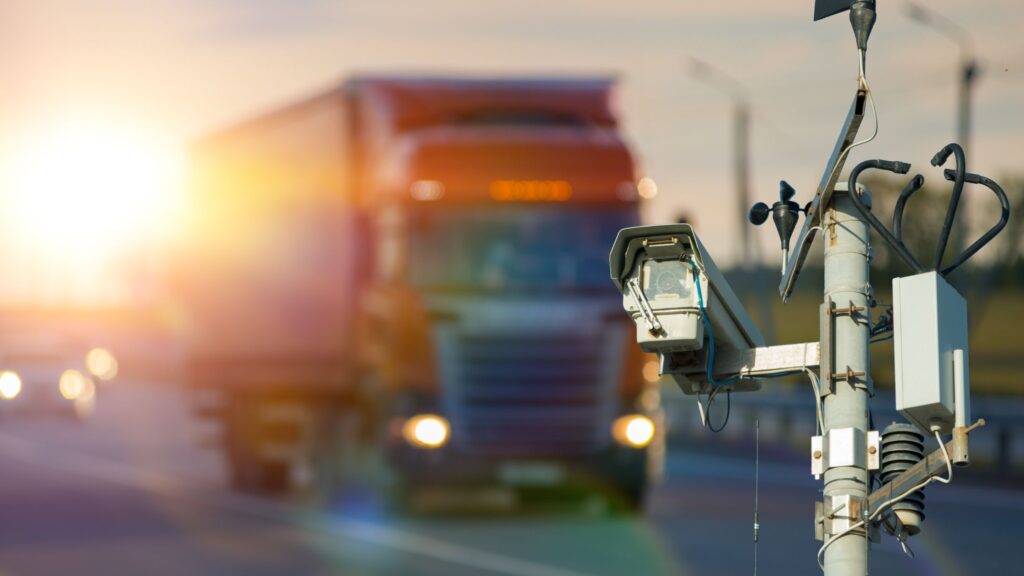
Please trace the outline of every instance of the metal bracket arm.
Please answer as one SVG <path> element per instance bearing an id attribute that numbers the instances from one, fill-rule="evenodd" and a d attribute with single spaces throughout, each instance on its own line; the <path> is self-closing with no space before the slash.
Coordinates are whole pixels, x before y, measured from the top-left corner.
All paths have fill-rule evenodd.
<path id="1" fill-rule="evenodd" d="M 634 278 L 627 281 L 627 287 L 631 295 L 641 312 L 643 318 L 648 329 L 651 334 L 659 334 L 662 330 L 662 326 L 639 285 L 638 281 Z"/>
<path id="2" fill-rule="evenodd" d="M 820 365 L 820 347 L 818 342 L 771 346 L 739 350 L 733 349 L 721 349 L 717 351 L 713 372 L 716 377 L 728 377 L 736 375 L 752 378 L 777 376 L 800 371 L 806 368 L 817 370 Z"/>
<path id="3" fill-rule="evenodd" d="M 946 463 L 945 456 L 941 448 L 933 451 L 925 458 L 870 494 L 868 498 L 868 508 L 869 516 L 874 516 L 881 506 L 894 498 L 900 497 L 922 482 L 932 477 L 943 473 L 946 469 Z M 960 427 L 954 430 L 953 440 L 945 444 L 946 451 L 952 456 L 959 453 L 966 454 L 967 435 L 972 431 L 986 424 L 984 419 L 979 419 L 976 423 L 968 427 Z"/>

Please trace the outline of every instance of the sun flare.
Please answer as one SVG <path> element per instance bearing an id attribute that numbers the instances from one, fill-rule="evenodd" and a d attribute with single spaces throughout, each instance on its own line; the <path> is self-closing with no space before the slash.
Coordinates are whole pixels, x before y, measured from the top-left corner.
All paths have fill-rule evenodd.
<path id="1" fill-rule="evenodd" d="M 122 251 L 163 239 L 174 230 L 182 163 L 174 148 L 146 131 L 134 129 L 129 124 L 70 122 L 35 131 L 16 142 L 5 183 L 7 221 L 16 230 L 21 250 L 30 250 L 38 257 L 102 263 L 117 257 Z"/>

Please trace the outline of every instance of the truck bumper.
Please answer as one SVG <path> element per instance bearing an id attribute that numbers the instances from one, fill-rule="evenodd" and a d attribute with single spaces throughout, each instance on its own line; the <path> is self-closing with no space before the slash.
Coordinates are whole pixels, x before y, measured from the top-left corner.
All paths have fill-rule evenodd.
<path id="1" fill-rule="evenodd" d="M 400 445 L 391 449 L 391 464 L 405 486 L 421 488 L 446 488 L 499 486 L 513 488 L 579 488 L 643 490 L 647 483 L 647 450 L 633 449 L 612 445 L 598 452 L 568 456 L 507 456 L 460 452 L 455 445 L 432 450 Z"/>

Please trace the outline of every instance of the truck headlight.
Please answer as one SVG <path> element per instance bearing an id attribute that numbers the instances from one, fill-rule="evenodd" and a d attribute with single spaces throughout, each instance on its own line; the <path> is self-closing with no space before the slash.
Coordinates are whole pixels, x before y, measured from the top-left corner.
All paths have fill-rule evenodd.
<path id="1" fill-rule="evenodd" d="M 19 395 L 22 389 L 22 382 L 20 377 L 13 371 L 3 371 L 0 375 L 0 397 L 7 400 L 13 399 Z"/>
<path id="2" fill-rule="evenodd" d="M 655 426 L 653 421 L 645 415 L 633 414 L 620 417 L 614 423 L 612 429 L 613 438 L 622 445 L 634 448 L 643 448 L 650 444 L 654 437 L 655 431 Z"/>
<path id="3" fill-rule="evenodd" d="M 413 417 L 406 421 L 403 427 L 403 436 L 408 443 L 423 448 L 438 448 L 446 444 L 449 438 L 450 428 L 449 423 L 443 417 L 432 414 L 421 414 Z"/>

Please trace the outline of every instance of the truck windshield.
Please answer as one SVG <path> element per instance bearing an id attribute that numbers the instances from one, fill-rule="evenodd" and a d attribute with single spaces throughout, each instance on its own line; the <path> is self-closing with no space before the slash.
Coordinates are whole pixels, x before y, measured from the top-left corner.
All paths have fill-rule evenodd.
<path id="1" fill-rule="evenodd" d="M 608 251 L 620 228 L 638 225 L 638 216 L 635 210 L 586 209 L 562 205 L 557 207 L 539 206 L 493 209 L 441 206 L 417 213 L 412 219 L 410 243 L 410 265 L 413 284 L 421 288 L 443 290 L 531 291 L 607 291 L 610 284 L 608 269 Z"/>

